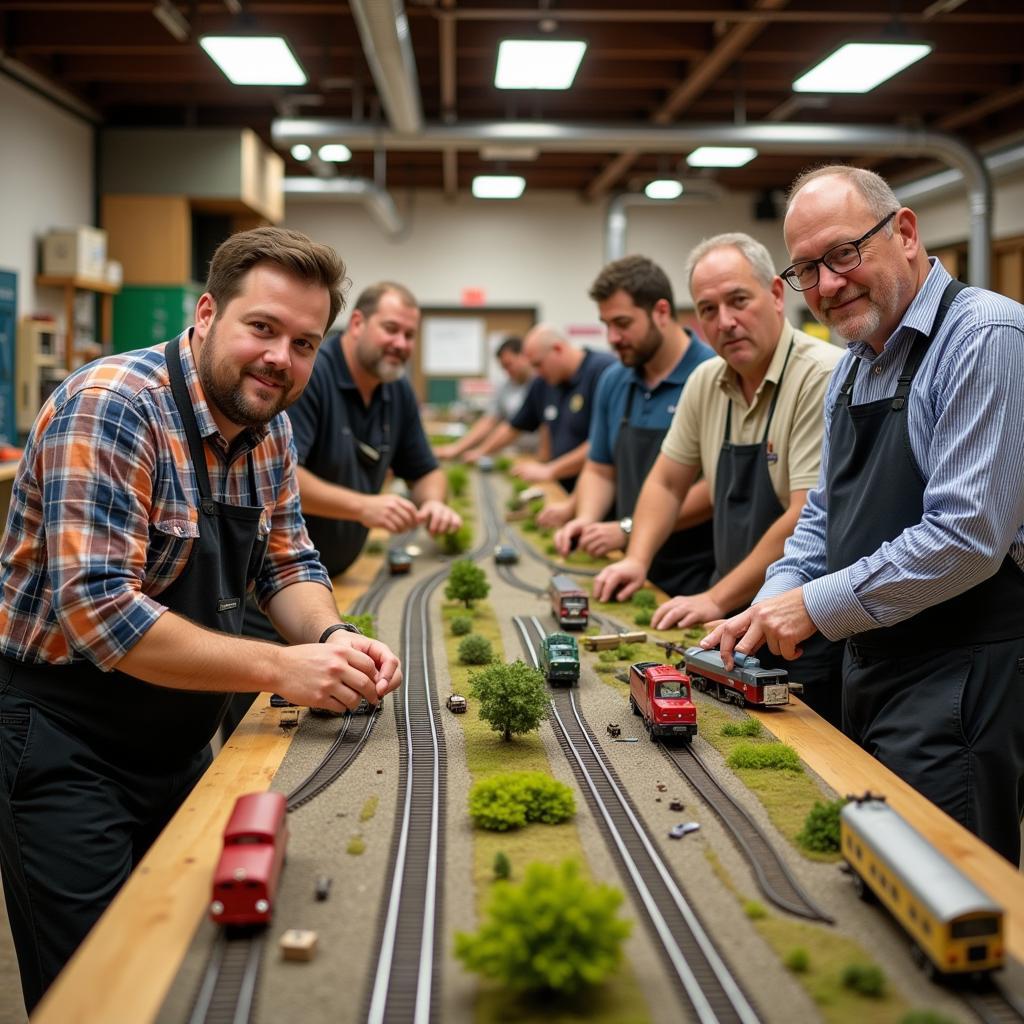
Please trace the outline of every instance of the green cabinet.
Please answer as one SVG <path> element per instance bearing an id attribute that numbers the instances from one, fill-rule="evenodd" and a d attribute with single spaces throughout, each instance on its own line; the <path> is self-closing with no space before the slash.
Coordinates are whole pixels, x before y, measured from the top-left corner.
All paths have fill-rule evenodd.
<path id="1" fill-rule="evenodd" d="M 113 324 L 113 350 L 117 353 L 150 346 L 173 338 L 193 322 L 196 303 L 203 290 L 199 284 L 177 286 L 125 285 L 114 299 Z"/>

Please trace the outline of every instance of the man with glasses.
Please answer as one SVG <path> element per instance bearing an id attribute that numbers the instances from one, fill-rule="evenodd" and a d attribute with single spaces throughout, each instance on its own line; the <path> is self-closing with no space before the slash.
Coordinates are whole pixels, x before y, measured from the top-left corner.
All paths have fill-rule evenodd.
<path id="1" fill-rule="evenodd" d="M 814 633 L 847 641 L 844 665 L 844 732 L 1016 865 L 1019 859 L 1024 769 L 1024 719 L 1019 710 L 1024 677 L 1024 391 L 1024 307 L 992 292 L 960 285 L 921 246 L 915 213 L 901 206 L 885 181 L 870 171 L 831 165 L 799 177 L 790 194 L 784 232 L 793 263 L 781 276 L 801 292 L 818 319 L 850 342 L 826 395 L 822 475 L 780 560 L 772 566 L 752 608 L 712 630 L 702 645 L 719 646 L 728 665 L 735 649 L 749 654 L 766 642 L 772 652 L 793 659 Z"/>

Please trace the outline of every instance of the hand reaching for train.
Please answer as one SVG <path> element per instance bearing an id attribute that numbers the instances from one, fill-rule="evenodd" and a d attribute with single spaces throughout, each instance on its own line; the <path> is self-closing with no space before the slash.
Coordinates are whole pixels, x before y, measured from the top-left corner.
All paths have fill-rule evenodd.
<path id="1" fill-rule="evenodd" d="M 718 647 L 726 668 L 731 670 L 734 664 L 733 651 L 751 655 L 766 642 L 771 652 L 788 660 L 794 660 L 802 654 L 801 643 L 816 632 L 817 628 L 807 612 L 803 601 L 802 586 L 759 603 L 719 624 L 700 641 L 700 646 L 705 649 Z"/>
<path id="2" fill-rule="evenodd" d="M 425 525 L 432 537 L 444 533 L 454 533 L 462 526 L 462 518 L 454 510 L 441 501 L 433 499 L 424 502 L 420 507 L 416 516 L 418 522 Z"/>
<path id="3" fill-rule="evenodd" d="M 414 503 L 396 494 L 361 495 L 361 513 L 358 521 L 367 528 L 383 528 L 392 533 L 400 533 L 415 529 L 417 522 L 417 509 Z"/>
<path id="4" fill-rule="evenodd" d="M 274 685 L 273 690 L 294 704 L 324 708 L 328 710 L 355 709 L 364 697 L 372 706 L 400 685 L 403 677 L 399 660 L 387 646 L 372 638 L 339 630 L 331 635 L 324 644 L 307 644 L 278 648 L 276 653 L 282 660 L 282 681 Z"/>
<path id="5" fill-rule="evenodd" d="M 613 600 L 624 601 L 631 597 L 646 581 L 647 568 L 637 560 L 627 556 L 603 569 L 595 578 L 593 590 L 594 597 L 598 600 L 604 602 Z"/>
<path id="6" fill-rule="evenodd" d="M 674 626 L 680 628 L 710 623 L 722 619 L 727 610 L 720 605 L 710 596 L 710 591 L 698 594 L 676 596 L 659 606 L 652 616 L 651 627 L 657 629 L 668 629 Z"/>

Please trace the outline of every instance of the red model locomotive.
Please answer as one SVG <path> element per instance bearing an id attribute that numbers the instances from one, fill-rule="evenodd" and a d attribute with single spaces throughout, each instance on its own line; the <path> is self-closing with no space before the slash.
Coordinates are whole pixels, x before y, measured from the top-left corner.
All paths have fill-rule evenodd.
<path id="1" fill-rule="evenodd" d="M 242 795 L 237 800 L 224 832 L 222 853 L 214 874 L 210 916 L 214 922 L 224 925 L 251 925 L 268 923 L 272 915 L 275 896 L 285 856 L 288 836 L 286 820 L 286 799 L 281 793 L 265 792 Z"/>
<path id="2" fill-rule="evenodd" d="M 674 736 L 679 737 L 688 742 L 697 734 L 697 711 L 691 697 L 689 679 L 672 666 L 651 662 L 640 662 L 632 665 L 629 672 L 630 686 L 629 704 L 633 713 L 642 716 L 646 727 L 652 738 Z"/>

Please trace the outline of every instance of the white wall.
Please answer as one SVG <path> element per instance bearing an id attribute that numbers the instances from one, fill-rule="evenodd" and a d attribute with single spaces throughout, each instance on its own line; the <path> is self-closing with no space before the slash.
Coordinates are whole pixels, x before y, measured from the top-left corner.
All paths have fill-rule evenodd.
<path id="1" fill-rule="evenodd" d="M 8 78 L 0 74 L 0 268 L 18 273 L 18 315 L 40 312 L 63 314 L 62 294 L 50 289 L 36 290 L 38 238 L 51 228 L 93 223 L 93 127 Z"/>

